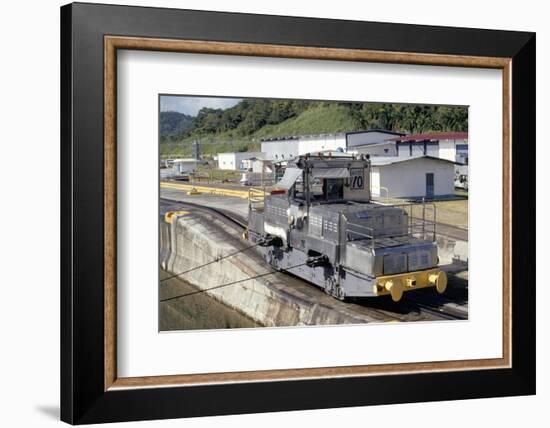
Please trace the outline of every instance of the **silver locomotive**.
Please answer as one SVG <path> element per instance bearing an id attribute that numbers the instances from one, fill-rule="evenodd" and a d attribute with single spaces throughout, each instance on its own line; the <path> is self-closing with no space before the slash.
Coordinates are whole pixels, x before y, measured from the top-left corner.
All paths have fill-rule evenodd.
<path id="1" fill-rule="evenodd" d="M 249 212 L 248 239 L 258 245 L 266 261 L 279 270 L 287 271 L 320 287 L 329 294 L 339 299 L 388 295 L 395 301 L 399 301 L 405 291 L 434 286 L 439 293 L 445 292 L 447 281 L 446 273 L 438 268 L 438 257 L 435 239 L 435 217 L 432 222 L 414 216 L 414 205 L 382 205 L 371 201 L 370 182 L 370 162 L 368 158 L 349 156 L 332 157 L 304 155 L 286 168 L 283 178 L 278 182 L 275 189 L 261 201 L 251 202 Z"/>

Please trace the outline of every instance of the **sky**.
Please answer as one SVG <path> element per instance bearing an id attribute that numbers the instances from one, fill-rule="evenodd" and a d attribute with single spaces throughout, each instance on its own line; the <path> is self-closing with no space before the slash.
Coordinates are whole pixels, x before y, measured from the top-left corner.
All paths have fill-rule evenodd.
<path id="1" fill-rule="evenodd" d="M 204 107 L 225 109 L 233 106 L 240 102 L 241 98 L 226 98 L 206 97 L 162 95 L 160 101 L 160 111 L 175 111 L 192 116 L 196 116 L 200 109 Z"/>

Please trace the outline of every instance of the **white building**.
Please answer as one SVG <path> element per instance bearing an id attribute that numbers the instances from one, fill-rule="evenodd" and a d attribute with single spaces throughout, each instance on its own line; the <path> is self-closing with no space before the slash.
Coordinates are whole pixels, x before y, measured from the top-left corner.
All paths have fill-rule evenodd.
<path id="1" fill-rule="evenodd" d="M 218 168 L 224 170 L 240 170 L 247 169 L 247 162 L 242 162 L 254 158 L 264 158 L 264 153 L 258 152 L 234 152 L 230 153 L 218 153 Z"/>
<path id="2" fill-rule="evenodd" d="M 437 133 L 431 133 L 413 134 L 402 137 L 395 137 L 388 140 L 396 142 L 396 152 L 397 156 L 402 157 L 421 156 L 421 155 L 437 157 L 464 164 L 468 163 L 468 132 L 439 132 Z"/>
<path id="3" fill-rule="evenodd" d="M 175 176 L 188 174 L 195 172 L 199 163 L 198 159 L 190 158 L 184 158 L 180 159 L 174 159 L 172 162 L 172 169 Z"/>
<path id="4" fill-rule="evenodd" d="M 168 167 L 160 169 L 160 173 L 161 179 L 173 178 L 183 180 L 189 179 L 190 175 L 196 172 L 198 166 L 202 161 L 190 158 L 183 158 L 181 159 L 170 159 L 168 164 L 167 160 Z"/>
<path id="5" fill-rule="evenodd" d="M 261 142 L 261 149 L 267 159 L 275 161 L 285 161 L 307 153 L 312 153 L 330 150 L 335 151 L 340 150 L 344 151 L 346 146 L 346 133 L 338 133 L 336 134 L 330 134 L 308 135 L 285 137 L 271 139 L 265 140 Z"/>
<path id="6" fill-rule="evenodd" d="M 439 197 L 454 195 L 455 161 L 434 157 L 421 155 L 405 157 L 394 156 L 388 157 L 371 157 L 371 190 L 374 197 L 404 198 Z"/>
<path id="7" fill-rule="evenodd" d="M 261 146 L 262 153 L 265 153 L 265 158 L 275 161 L 284 161 L 302 155 L 309 153 L 327 152 L 328 151 L 357 153 L 357 147 L 380 143 L 384 143 L 389 137 L 403 136 L 403 134 L 382 130 L 366 130 L 368 131 L 347 132 L 328 134 L 294 136 L 269 139 L 262 141 Z"/>
<path id="8" fill-rule="evenodd" d="M 245 185 L 256 186 L 270 185 L 275 183 L 275 166 L 271 161 L 255 157 L 243 161 L 243 171 L 241 177 L 240 183 Z"/>
<path id="9" fill-rule="evenodd" d="M 247 159 L 242 160 L 241 164 L 242 168 L 241 169 L 251 172 L 258 173 L 264 172 L 268 169 L 272 169 L 272 161 L 268 160 L 258 157 L 252 157 Z"/>
<path id="10" fill-rule="evenodd" d="M 364 148 L 372 145 L 387 144 L 387 139 L 392 138 L 401 137 L 405 135 L 404 133 L 395 132 L 386 130 L 376 129 L 371 129 L 371 130 L 351 132 L 346 133 L 346 148 L 349 153 L 359 148 Z"/>
<path id="11" fill-rule="evenodd" d="M 286 138 L 269 139 L 261 142 L 261 149 L 264 154 L 265 152 L 265 158 L 275 161 L 282 161 L 294 158 L 294 157 L 298 156 L 299 151 L 298 142 L 298 137 L 284 137 Z"/>
<path id="12" fill-rule="evenodd" d="M 370 144 L 358 145 L 354 147 L 350 151 L 348 148 L 348 153 L 369 155 L 372 156 L 397 156 L 396 142 L 392 141 L 385 141 L 387 142 L 374 143 Z"/>

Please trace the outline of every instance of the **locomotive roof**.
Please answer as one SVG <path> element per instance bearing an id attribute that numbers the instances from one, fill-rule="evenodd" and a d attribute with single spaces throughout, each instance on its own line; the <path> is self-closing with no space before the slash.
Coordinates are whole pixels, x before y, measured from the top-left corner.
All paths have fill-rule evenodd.
<path id="1" fill-rule="evenodd" d="M 354 156 L 339 156 L 335 157 L 303 155 L 293 161 L 293 167 L 303 169 L 307 167 L 313 171 L 320 168 L 324 169 L 343 168 L 349 168 L 354 167 L 356 168 L 367 167 L 369 163 L 369 160 L 364 158 L 358 158 Z"/>

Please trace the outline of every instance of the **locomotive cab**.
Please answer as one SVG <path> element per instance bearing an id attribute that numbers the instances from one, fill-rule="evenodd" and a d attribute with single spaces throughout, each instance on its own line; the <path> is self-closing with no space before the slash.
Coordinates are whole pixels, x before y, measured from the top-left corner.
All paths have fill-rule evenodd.
<path id="1" fill-rule="evenodd" d="M 329 294 L 342 300 L 349 297 L 370 297 L 390 294 L 394 301 L 399 301 L 405 291 L 431 286 L 441 293 L 446 289 L 446 274 L 437 268 L 437 247 L 435 241 L 435 218 L 430 222 L 414 217 L 413 205 L 381 205 L 370 200 L 370 162 L 368 158 L 348 156 L 331 157 L 306 155 L 298 158 L 294 165 L 287 167 L 283 177 L 275 186 L 282 191 L 266 196 L 262 207 L 250 206 L 248 234 L 249 240 L 259 245 L 265 259 L 275 268 L 288 271 L 322 288 Z"/>

